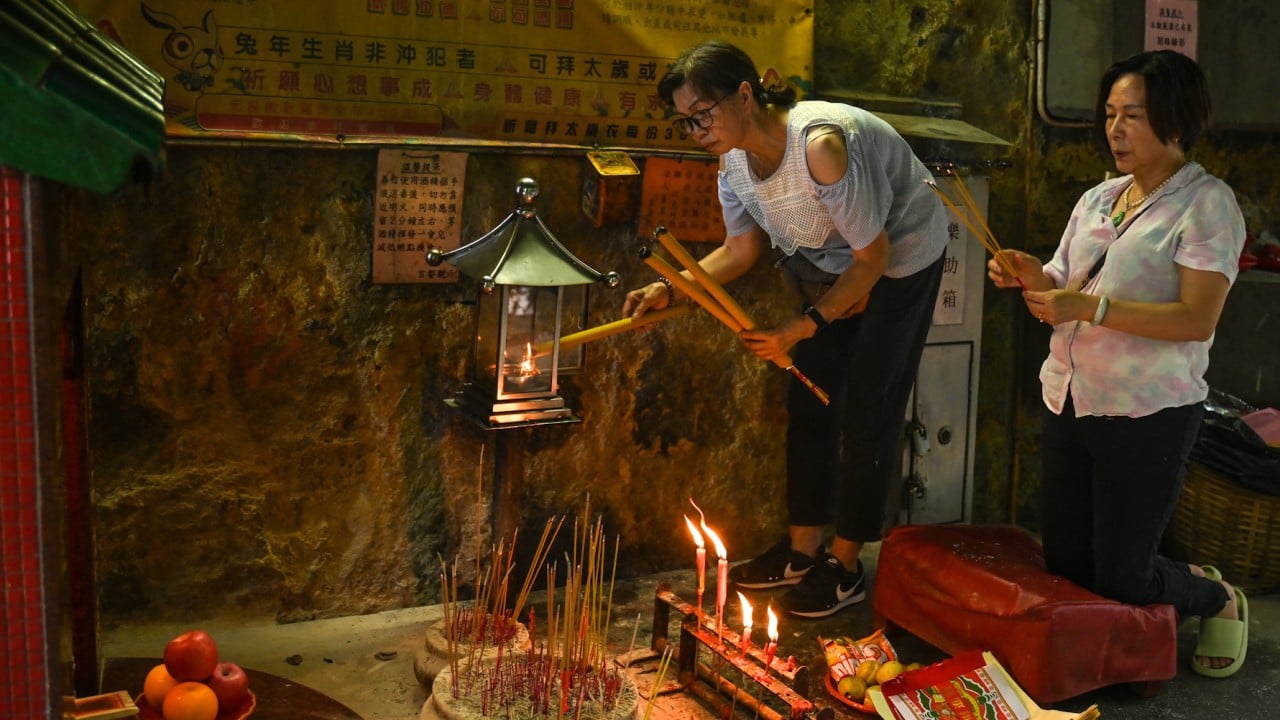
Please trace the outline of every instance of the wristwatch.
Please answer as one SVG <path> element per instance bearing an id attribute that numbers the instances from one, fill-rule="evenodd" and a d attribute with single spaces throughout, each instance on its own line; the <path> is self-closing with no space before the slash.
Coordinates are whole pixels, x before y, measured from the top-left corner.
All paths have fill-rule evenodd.
<path id="1" fill-rule="evenodd" d="M 815 323 L 818 333 L 830 325 L 818 309 L 811 304 L 807 304 L 802 308 L 802 313 L 810 318 Z"/>

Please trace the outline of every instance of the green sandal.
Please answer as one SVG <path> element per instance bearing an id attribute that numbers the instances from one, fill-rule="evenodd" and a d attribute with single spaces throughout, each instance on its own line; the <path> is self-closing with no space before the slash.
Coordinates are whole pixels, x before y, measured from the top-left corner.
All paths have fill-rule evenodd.
<path id="1" fill-rule="evenodd" d="M 1191 661 L 1191 668 L 1195 673 L 1212 678 L 1224 678 L 1233 675 L 1242 665 L 1246 655 L 1248 640 L 1248 605 L 1244 593 L 1237 588 L 1235 591 L 1238 619 L 1234 620 L 1216 617 L 1202 618 L 1196 646 Z M 1232 663 L 1220 668 L 1208 668 L 1195 661 L 1199 657 L 1222 657 L 1233 658 Z"/>

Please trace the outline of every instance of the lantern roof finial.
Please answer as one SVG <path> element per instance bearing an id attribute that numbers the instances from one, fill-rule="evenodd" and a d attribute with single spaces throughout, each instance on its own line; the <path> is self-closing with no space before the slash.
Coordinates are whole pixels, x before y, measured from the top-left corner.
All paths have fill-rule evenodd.
<path id="1" fill-rule="evenodd" d="M 600 273 L 576 257 L 559 242 L 537 215 L 535 202 L 539 194 L 538 184 L 531 178 L 521 178 L 515 188 L 517 207 L 496 227 L 481 237 L 452 251 L 442 253 L 434 247 L 427 252 L 427 262 L 434 266 L 448 261 L 462 273 L 473 278 L 489 278 L 498 285 L 551 286 L 579 285 L 604 281 L 614 288 L 618 283 L 618 273 Z"/>

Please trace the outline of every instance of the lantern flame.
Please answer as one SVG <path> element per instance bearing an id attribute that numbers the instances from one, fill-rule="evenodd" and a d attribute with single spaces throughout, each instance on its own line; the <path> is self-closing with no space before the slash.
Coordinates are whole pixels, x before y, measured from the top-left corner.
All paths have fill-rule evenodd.
<path id="1" fill-rule="evenodd" d="M 767 628 L 767 636 L 771 642 L 776 642 L 778 637 L 778 619 L 770 604 L 767 608 L 768 623 Z"/>
<path id="2" fill-rule="evenodd" d="M 684 516 L 685 521 L 692 537 L 697 547 L 701 549 L 705 547 L 704 541 L 702 535 L 687 516 Z"/>
<path id="3" fill-rule="evenodd" d="M 531 376 L 540 374 L 534 361 L 534 355 L 531 342 L 526 343 L 526 352 L 523 359 L 520 364 L 519 371 L 522 376 Z"/>

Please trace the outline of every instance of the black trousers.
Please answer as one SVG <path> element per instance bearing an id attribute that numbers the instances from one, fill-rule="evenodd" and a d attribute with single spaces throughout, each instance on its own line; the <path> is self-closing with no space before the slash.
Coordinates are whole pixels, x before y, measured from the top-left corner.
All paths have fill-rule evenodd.
<path id="1" fill-rule="evenodd" d="M 1042 537 L 1048 570 L 1105 597 L 1133 605 L 1172 604 L 1180 614 L 1210 616 L 1219 613 L 1228 601 L 1225 589 L 1219 583 L 1192 576 L 1187 565 L 1159 555 L 1158 544 L 1176 506 L 1185 478 L 1187 460 L 1197 435 L 1204 408 L 1199 404 L 1164 409 L 1146 417 L 1088 416 L 1076 417 L 1070 396 L 1060 416 L 1045 408 L 1041 446 L 1041 507 Z"/>
<path id="2" fill-rule="evenodd" d="M 942 274 L 944 256 L 916 274 L 902 278 L 881 277 L 871 291 L 865 312 L 831 323 L 825 330 L 797 344 L 792 357 L 799 369 L 830 395 L 830 406 L 823 406 L 808 389 L 793 378 L 788 389 L 787 467 L 788 523 L 800 526 L 821 526 L 834 522 L 838 538 L 865 543 L 881 539 L 889 493 L 899 475 L 906 408 L 929 329 Z"/>

